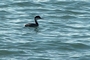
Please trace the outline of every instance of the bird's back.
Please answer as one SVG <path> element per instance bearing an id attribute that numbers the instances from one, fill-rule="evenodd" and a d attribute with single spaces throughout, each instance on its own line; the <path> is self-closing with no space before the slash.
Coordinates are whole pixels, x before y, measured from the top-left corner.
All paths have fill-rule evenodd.
<path id="1" fill-rule="evenodd" d="M 37 27 L 38 25 L 33 23 L 29 23 L 24 26 L 26 27 Z"/>

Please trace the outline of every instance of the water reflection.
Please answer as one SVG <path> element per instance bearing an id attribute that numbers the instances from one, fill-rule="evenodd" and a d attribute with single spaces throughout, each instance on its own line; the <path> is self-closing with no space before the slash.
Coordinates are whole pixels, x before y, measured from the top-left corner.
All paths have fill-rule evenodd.
<path id="1" fill-rule="evenodd" d="M 30 33 L 36 33 L 40 32 L 39 29 L 41 28 L 37 27 L 23 27 L 26 29 L 24 30 Z"/>

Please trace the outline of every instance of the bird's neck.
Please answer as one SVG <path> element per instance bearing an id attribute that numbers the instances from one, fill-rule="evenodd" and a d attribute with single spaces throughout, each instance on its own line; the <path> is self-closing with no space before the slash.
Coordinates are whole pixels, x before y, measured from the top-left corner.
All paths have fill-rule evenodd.
<path id="1" fill-rule="evenodd" d="M 36 25 L 39 25 L 36 18 L 35 17 L 35 21 Z"/>

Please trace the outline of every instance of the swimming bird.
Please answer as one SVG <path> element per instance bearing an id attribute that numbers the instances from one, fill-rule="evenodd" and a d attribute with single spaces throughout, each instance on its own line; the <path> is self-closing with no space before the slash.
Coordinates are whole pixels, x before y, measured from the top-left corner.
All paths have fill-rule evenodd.
<path id="1" fill-rule="evenodd" d="M 24 26 L 27 27 L 38 27 L 39 25 L 37 21 L 39 19 L 43 19 L 39 16 L 35 16 L 34 19 L 35 23 L 29 23 Z"/>

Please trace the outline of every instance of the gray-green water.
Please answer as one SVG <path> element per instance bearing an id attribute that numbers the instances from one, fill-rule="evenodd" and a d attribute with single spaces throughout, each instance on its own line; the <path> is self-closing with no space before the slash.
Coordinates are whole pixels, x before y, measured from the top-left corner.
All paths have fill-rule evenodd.
<path id="1" fill-rule="evenodd" d="M 73 0 L 4 0 L 0 1 L 0 60 L 90 60 L 90 1 L 88 0 L 77 1 Z M 36 28 L 24 27 L 25 24 L 30 22 L 34 22 L 33 18 L 37 15 L 39 15 L 44 19 L 38 20 L 38 21 L 40 25 Z"/>

